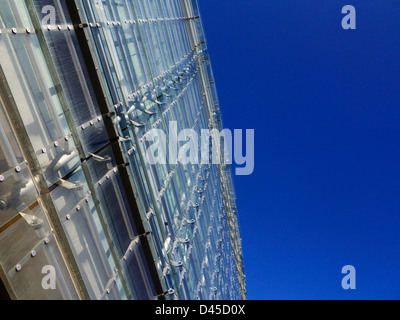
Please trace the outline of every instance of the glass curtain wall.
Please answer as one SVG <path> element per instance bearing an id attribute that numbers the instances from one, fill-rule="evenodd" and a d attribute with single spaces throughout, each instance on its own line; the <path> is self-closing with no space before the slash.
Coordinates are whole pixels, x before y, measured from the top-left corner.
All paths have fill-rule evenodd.
<path id="1" fill-rule="evenodd" d="M 244 273 L 232 178 L 229 166 L 209 164 L 184 164 L 172 161 L 153 165 L 146 162 L 146 151 L 155 137 L 153 129 L 158 129 L 165 133 L 168 143 L 181 147 L 186 143 L 177 140 L 173 130 L 193 129 L 200 137 L 202 129 L 214 128 L 221 130 L 220 112 L 197 2 L 193 0 L 116 0 L 106 1 L 84 0 L 37 0 L 15 1 L 0 1 L 0 149 L 0 276 L 11 298 L 88 299 L 246 299 Z M 56 269 L 57 290 L 46 290 L 40 282 L 45 275 L 41 269 L 48 264 Z M 34 279 L 27 283 L 24 278 L 34 273 Z M 170 160 L 168 152 L 164 149 L 166 159 Z M 169 124 L 176 122 L 176 129 Z"/>

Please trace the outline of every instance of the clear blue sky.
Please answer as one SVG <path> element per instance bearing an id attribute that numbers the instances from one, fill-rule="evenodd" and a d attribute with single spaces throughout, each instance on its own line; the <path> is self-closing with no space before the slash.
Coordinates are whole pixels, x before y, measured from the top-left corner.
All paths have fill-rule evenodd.
<path id="1" fill-rule="evenodd" d="M 400 0 L 353 0 L 349 1 L 327 0 L 198 0 L 209 46 L 225 127 L 232 129 L 255 129 L 255 172 L 250 176 L 235 177 L 249 299 L 400 299 L 400 26 Z M 349 4 L 355 6 L 357 13 L 357 29 L 344 31 L 341 26 L 341 7 Z M 341 286 L 341 267 L 349 264 L 356 268 L 356 290 L 343 290 Z"/>

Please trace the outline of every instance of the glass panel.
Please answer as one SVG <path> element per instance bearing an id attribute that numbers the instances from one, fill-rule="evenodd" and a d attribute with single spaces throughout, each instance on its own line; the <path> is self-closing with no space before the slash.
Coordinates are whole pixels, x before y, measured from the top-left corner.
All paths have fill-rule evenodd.
<path id="1" fill-rule="evenodd" d="M 149 280 L 150 279 L 150 275 L 147 267 L 144 263 L 145 259 L 139 242 L 135 243 L 131 247 L 132 251 L 128 250 L 128 254 L 124 257 L 124 261 L 122 265 L 125 274 L 127 275 L 128 281 L 134 289 L 133 289 L 136 294 L 136 299 L 142 300 L 146 300 L 153 299 L 156 294 L 154 288 L 152 284 Z"/>
<path id="2" fill-rule="evenodd" d="M 76 299 L 77 295 L 69 276 L 58 247 L 53 237 L 42 208 L 38 203 L 34 208 L 26 213 L 21 213 L 17 221 L 0 232 L 0 264 L 8 276 L 9 280 L 18 299 Z M 42 286 L 42 281 L 47 273 L 44 268 L 49 266 L 54 269 L 55 283 L 55 288 L 51 291 Z"/>
<path id="3" fill-rule="evenodd" d="M 41 206 L 37 204 L 35 208 L 27 213 L 22 213 L 18 216 L 17 221 L 8 227 L 3 227 L 3 230 L 0 235 L 0 241 L 2 244 L 0 254 L 0 260 L 2 265 L 5 270 L 10 271 L 32 250 L 41 242 L 43 242 L 44 238 L 49 236 L 51 232 L 50 228 Z"/>
<path id="4" fill-rule="evenodd" d="M 0 36 L 0 61 L 14 98 L 19 110 L 24 123 L 32 142 L 34 149 L 38 151 L 70 133 L 57 95 L 54 86 L 51 82 L 49 73 L 35 35 L 30 35 L 26 34 L 6 35 Z"/>
<path id="5" fill-rule="evenodd" d="M 116 166 L 111 147 L 107 148 L 88 161 L 88 166 L 94 183 L 96 187 L 96 192 L 100 202 L 105 218 L 113 239 L 119 258 L 121 258 L 136 235 L 136 231 L 131 227 L 134 226 L 132 215 L 129 209 L 123 189 L 118 169 Z"/>
<path id="6" fill-rule="evenodd" d="M 105 290 L 107 283 L 114 273 L 110 264 L 110 252 L 107 240 L 105 236 L 104 231 L 88 189 L 87 182 L 81 169 L 78 169 L 70 178 L 50 193 L 56 207 L 57 211 L 66 233 L 71 247 L 81 272 L 91 298 L 96 299 L 100 299 Z"/>
<path id="7" fill-rule="evenodd" d="M 42 13 L 43 6 L 51 5 L 55 10 L 55 25 L 48 25 L 52 30 L 48 31 L 43 24 L 44 33 L 43 33 L 50 52 L 51 62 L 54 66 L 60 83 L 60 88 L 65 96 L 68 106 L 73 118 L 74 125 L 78 130 L 79 137 L 87 156 L 103 147 L 108 141 L 107 136 L 102 119 L 95 97 L 94 90 L 90 82 L 88 72 L 86 68 L 82 54 L 79 49 L 79 46 L 76 35 L 73 31 L 72 24 L 66 7 L 64 2 L 49 0 L 34 0 L 35 7 L 39 20 L 44 19 L 46 15 Z M 63 26 L 61 30 L 57 30 L 57 25 Z"/>

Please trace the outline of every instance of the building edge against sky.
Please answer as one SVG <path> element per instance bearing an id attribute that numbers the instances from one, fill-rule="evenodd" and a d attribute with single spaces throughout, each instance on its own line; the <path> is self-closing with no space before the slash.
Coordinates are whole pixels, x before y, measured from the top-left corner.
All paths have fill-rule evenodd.
<path id="1" fill-rule="evenodd" d="M 75 0 L 37 0 L 15 1 L 0 1 L 0 294 L 2 298 L 21 299 L 246 299 L 246 288 L 241 243 L 231 168 L 222 164 L 147 164 L 144 154 L 148 146 L 151 129 L 158 128 L 170 136 L 168 122 L 176 121 L 179 129 L 224 129 L 197 0 L 123 0 L 113 1 Z"/>

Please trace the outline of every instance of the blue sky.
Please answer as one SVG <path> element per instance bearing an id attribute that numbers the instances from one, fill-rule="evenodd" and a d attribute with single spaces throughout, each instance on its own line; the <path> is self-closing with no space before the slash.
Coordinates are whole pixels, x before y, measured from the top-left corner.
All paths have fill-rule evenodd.
<path id="1" fill-rule="evenodd" d="M 354 0 L 350 1 L 290 0 L 198 0 L 206 33 L 225 127 L 232 129 L 255 129 L 255 170 L 252 175 L 235 177 L 249 299 L 400 299 L 400 52 L 400 2 L 396 0 Z M 342 30 L 342 7 L 349 4 L 357 9 L 357 30 Z M 353 265 L 356 269 L 356 290 L 344 290 L 341 286 L 341 270 L 344 265 Z"/>

